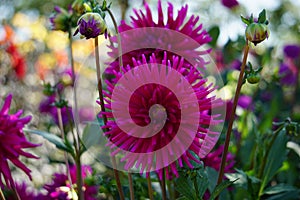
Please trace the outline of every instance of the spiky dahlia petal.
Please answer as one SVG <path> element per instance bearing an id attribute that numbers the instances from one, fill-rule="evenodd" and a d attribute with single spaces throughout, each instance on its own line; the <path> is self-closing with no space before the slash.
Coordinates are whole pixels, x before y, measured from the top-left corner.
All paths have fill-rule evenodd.
<path id="1" fill-rule="evenodd" d="M 0 176 L 3 175 L 4 179 L 6 183 L 7 187 L 11 187 L 14 184 L 8 163 L 9 159 L 14 165 L 22 170 L 30 177 L 30 169 L 23 163 L 19 159 L 20 155 L 29 158 L 39 158 L 29 153 L 24 151 L 21 149 L 28 148 L 33 148 L 39 146 L 39 145 L 31 143 L 27 140 L 22 130 L 25 125 L 31 120 L 31 116 L 26 116 L 28 117 L 21 118 L 22 110 L 19 111 L 14 114 L 8 114 L 12 99 L 12 95 L 8 95 L 5 100 L 2 108 L 0 112 Z M 3 184 L 0 177 L 0 183 L 2 186 Z"/>

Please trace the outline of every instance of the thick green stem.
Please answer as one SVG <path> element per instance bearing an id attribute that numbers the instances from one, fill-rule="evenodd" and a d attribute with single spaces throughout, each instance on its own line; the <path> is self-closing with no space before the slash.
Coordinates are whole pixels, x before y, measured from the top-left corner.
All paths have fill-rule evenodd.
<path id="1" fill-rule="evenodd" d="M 236 90 L 234 98 L 233 106 L 231 111 L 230 118 L 227 131 L 226 133 L 226 137 L 224 145 L 224 151 L 223 149 L 222 159 L 219 171 L 218 179 L 217 184 L 218 185 L 222 182 L 224 174 L 224 171 L 226 163 L 226 159 L 227 157 L 229 144 L 232 130 L 233 124 L 235 118 L 235 114 L 238 101 L 243 82 L 244 73 L 248 55 L 249 49 L 248 41 L 246 41 L 246 45 L 245 47 L 243 59 L 239 76 Z"/>
<path id="2" fill-rule="evenodd" d="M 149 199 L 152 200 L 154 199 L 153 194 L 153 189 L 152 188 L 150 175 L 148 176 L 147 176 L 146 180 L 147 178 L 148 191 Z"/>
<path id="3" fill-rule="evenodd" d="M 103 94 L 103 90 L 101 76 L 101 72 L 99 56 L 98 41 L 98 37 L 96 37 L 95 40 L 95 58 L 96 62 L 97 78 L 98 91 L 100 103 L 101 111 L 104 112 L 105 112 L 105 107 Z M 119 194 L 121 200 L 125 200 L 124 195 L 122 188 L 118 170 L 116 170 L 116 161 L 115 156 L 112 156 L 112 161 L 113 169 L 116 180 L 118 190 Z M 103 114 L 103 121 L 106 126 L 107 123 L 107 118 L 105 114 Z"/>

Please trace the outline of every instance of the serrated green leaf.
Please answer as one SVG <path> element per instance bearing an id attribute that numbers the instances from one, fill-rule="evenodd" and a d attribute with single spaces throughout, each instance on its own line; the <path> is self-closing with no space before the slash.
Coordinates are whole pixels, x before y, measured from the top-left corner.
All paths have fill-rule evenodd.
<path id="1" fill-rule="evenodd" d="M 219 196 L 222 191 L 234 183 L 237 179 L 233 181 L 231 181 L 227 180 L 218 185 L 214 190 L 211 195 L 209 200 L 213 200 L 218 196 Z"/>
<path id="2" fill-rule="evenodd" d="M 250 23 L 249 19 L 246 18 L 242 16 L 241 17 L 242 22 L 246 24 L 247 25 L 251 24 Z"/>
<path id="3" fill-rule="evenodd" d="M 179 177 L 175 182 L 175 189 L 182 195 L 188 199 L 197 199 L 195 191 L 193 185 L 192 181 L 184 176 L 179 176 Z"/>
<path id="4" fill-rule="evenodd" d="M 265 23 L 266 19 L 266 12 L 264 8 L 260 13 L 258 18 L 258 22 L 261 23 Z"/>
<path id="5" fill-rule="evenodd" d="M 42 136 L 44 138 L 55 145 L 58 149 L 71 153 L 73 153 L 73 148 L 70 146 L 65 144 L 63 140 L 59 137 L 51 133 L 46 132 L 38 130 L 26 129 L 22 129 L 26 132 Z"/>

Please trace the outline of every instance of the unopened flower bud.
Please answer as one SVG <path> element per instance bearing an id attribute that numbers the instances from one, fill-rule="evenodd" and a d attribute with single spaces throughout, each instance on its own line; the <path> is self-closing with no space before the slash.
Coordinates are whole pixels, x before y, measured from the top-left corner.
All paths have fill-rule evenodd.
<path id="1" fill-rule="evenodd" d="M 249 74 L 247 78 L 248 83 L 253 84 L 255 84 L 259 82 L 260 80 L 260 75 L 258 74 Z"/>
<path id="2" fill-rule="evenodd" d="M 52 29 L 55 30 L 60 30 L 65 32 L 69 30 L 70 26 L 70 14 L 64 9 L 58 6 L 55 6 L 54 10 L 55 12 L 53 16 L 49 18 L 52 25 Z"/>
<path id="3" fill-rule="evenodd" d="M 247 40 L 253 43 L 256 45 L 261 42 L 267 38 L 268 38 L 270 33 L 268 28 L 266 24 L 259 23 L 255 23 L 255 22 L 247 26 L 246 31 L 246 36 Z"/>
<path id="4" fill-rule="evenodd" d="M 100 14 L 91 12 L 87 12 L 89 13 L 86 13 L 79 18 L 78 23 L 77 22 L 78 27 L 74 34 L 75 36 L 78 32 L 82 35 L 83 39 L 84 37 L 87 39 L 91 38 L 95 38 L 100 35 L 105 33 L 105 32 L 107 29 L 106 23 L 105 22 L 101 16 Z"/>
<path id="5" fill-rule="evenodd" d="M 82 15 L 85 11 L 84 0 L 75 0 L 72 5 L 73 12 L 74 10 L 77 15 Z"/>

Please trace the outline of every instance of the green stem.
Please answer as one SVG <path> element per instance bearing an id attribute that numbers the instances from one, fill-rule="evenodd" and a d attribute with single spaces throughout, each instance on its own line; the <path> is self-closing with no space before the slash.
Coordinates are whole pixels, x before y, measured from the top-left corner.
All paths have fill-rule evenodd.
<path id="1" fill-rule="evenodd" d="M 63 124 L 62 117 L 61 108 L 57 108 L 58 121 L 60 130 L 61 131 L 61 135 L 63 140 L 66 140 L 66 136 L 65 136 Z M 66 168 L 66 172 L 71 188 L 73 188 L 73 183 L 71 177 L 70 172 L 69 168 L 70 170 L 68 159 L 67 152 L 64 152 L 64 157 Z"/>
<path id="2" fill-rule="evenodd" d="M 103 90 L 101 76 L 101 72 L 99 56 L 98 41 L 98 37 L 96 37 L 95 40 L 95 58 L 96 62 L 97 78 L 98 93 L 99 95 L 100 105 L 102 112 L 105 112 L 105 107 L 103 94 Z M 112 156 L 112 161 L 113 169 L 116 180 L 118 190 L 119 194 L 121 200 L 123 200 L 125 199 L 124 194 L 122 188 L 121 182 L 119 177 L 119 173 L 116 169 L 116 161 L 115 156 Z M 105 114 L 103 114 L 103 121 L 106 126 L 107 123 L 107 118 Z M 104 131 L 106 131 L 105 129 Z"/>
<path id="3" fill-rule="evenodd" d="M 147 178 L 148 191 L 149 199 L 152 200 L 154 199 L 153 194 L 153 189 L 152 188 L 150 175 L 148 176 L 147 176 L 146 180 Z"/>
<path id="4" fill-rule="evenodd" d="M 75 69 L 73 55 L 72 44 L 73 42 L 72 37 L 72 33 L 70 28 L 69 30 L 69 49 L 70 53 L 69 56 L 71 64 L 72 74 L 72 78 L 74 97 L 73 95 L 74 101 L 74 111 L 75 109 L 74 118 L 74 124 L 76 131 L 77 135 L 77 139 L 75 136 L 74 139 L 74 143 L 76 143 L 75 156 L 76 169 L 76 173 L 77 177 L 76 178 L 76 182 L 78 190 L 78 200 L 84 200 L 84 196 L 82 188 L 83 188 L 83 182 L 81 170 L 81 161 L 80 159 L 81 155 L 81 151 L 80 140 L 81 142 L 79 128 L 77 122 L 79 122 L 78 111 L 78 107 L 77 92 L 75 84 Z"/>
<path id="5" fill-rule="evenodd" d="M 226 140 L 225 138 L 224 148 L 222 156 L 221 166 L 220 166 L 217 184 L 218 185 L 222 182 L 224 174 L 225 164 L 226 166 L 226 161 L 230 139 L 231 134 L 234 120 L 235 118 L 235 114 L 238 101 L 243 82 L 243 80 L 247 58 L 249 50 L 248 40 L 247 42 L 246 40 L 246 45 L 245 47 L 243 59 L 239 76 L 236 90 L 232 109 L 229 122 L 228 127 L 226 134 Z"/>
<path id="6" fill-rule="evenodd" d="M 194 186 L 196 194 L 197 199 L 201 199 L 198 189 L 198 187 L 197 178 L 195 177 L 193 182 L 194 184 Z"/>
<path id="7" fill-rule="evenodd" d="M 123 62 L 122 57 L 122 49 L 121 38 L 119 33 L 117 24 L 115 19 L 114 16 L 109 8 L 107 10 L 113 22 L 113 23 L 116 33 L 118 41 L 118 52 L 119 56 L 118 54 L 119 58 L 119 69 L 121 73 L 122 71 Z"/>
<path id="8" fill-rule="evenodd" d="M 134 190 L 133 185 L 132 176 L 131 172 L 128 172 L 128 179 L 129 183 L 130 195 L 130 199 L 134 200 L 135 199 L 134 196 Z"/>
<path id="9" fill-rule="evenodd" d="M 5 197 L 1 188 L 0 186 L 0 200 L 5 200 Z"/>
<path id="10" fill-rule="evenodd" d="M 162 194 L 162 198 L 163 200 L 167 200 L 166 185 L 165 170 L 164 168 L 163 170 L 162 181 L 161 182 Z"/>

